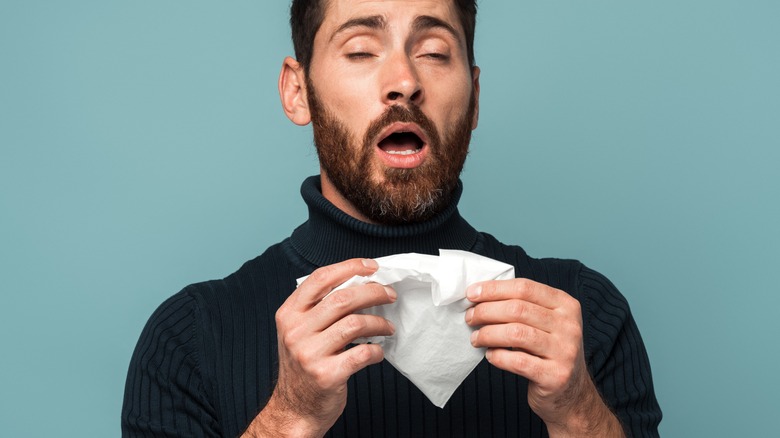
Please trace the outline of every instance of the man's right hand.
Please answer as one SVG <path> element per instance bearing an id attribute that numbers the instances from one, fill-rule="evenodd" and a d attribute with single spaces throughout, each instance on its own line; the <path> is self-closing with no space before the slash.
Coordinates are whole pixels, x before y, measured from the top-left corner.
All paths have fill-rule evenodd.
<path id="1" fill-rule="evenodd" d="M 348 349 L 344 347 L 361 337 L 393 335 L 394 328 L 389 321 L 378 316 L 359 314 L 354 312 L 370 307 L 394 302 L 398 296 L 392 288 L 373 283 L 345 288 L 329 294 L 333 289 L 355 275 L 366 276 L 373 274 L 379 266 L 373 259 L 353 259 L 316 269 L 290 296 L 275 314 L 278 335 L 279 365 L 278 381 L 269 402 L 252 423 L 243 436 L 248 437 L 271 436 L 321 436 L 333 425 L 344 409 L 347 397 L 347 382 L 350 376 L 366 366 L 380 362 L 383 358 L 383 351 L 378 344 L 360 344 Z"/>

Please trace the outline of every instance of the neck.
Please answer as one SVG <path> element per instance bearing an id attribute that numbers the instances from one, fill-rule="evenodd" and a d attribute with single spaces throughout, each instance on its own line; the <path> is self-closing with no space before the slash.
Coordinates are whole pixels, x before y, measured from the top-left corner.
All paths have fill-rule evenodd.
<path id="1" fill-rule="evenodd" d="M 463 188 L 459 183 L 454 193 L 451 204 L 441 212 L 429 220 L 417 223 L 398 225 L 385 225 L 373 224 L 359 219 L 340 208 L 333 202 L 324 196 L 319 177 L 310 177 L 305 180 L 301 188 L 301 193 L 309 208 L 309 219 L 294 231 L 290 243 L 301 256 L 316 266 L 322 266 L 357 257 L 374 258 L 393 254 L 413 252 L 427 254 L 438 254 L 438 249 L 453 249 L 470 250 L 477 240 L 478 233 L 458 214 L 457 203 Z"/>

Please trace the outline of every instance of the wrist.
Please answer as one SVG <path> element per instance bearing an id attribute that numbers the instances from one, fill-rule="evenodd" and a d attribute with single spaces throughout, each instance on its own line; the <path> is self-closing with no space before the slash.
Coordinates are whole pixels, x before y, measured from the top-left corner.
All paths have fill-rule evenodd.
<path id="1" fill-rule="evenodd" d="M 547 424 L 548 432 L 551 438 L 585 437 L 612 438 L 624 438 L 625 434 L 619 421 L 595 389 L 584 399 L 578 408 L 572 410 L 563 421 Z"/>
<path id="2" fill-rule="evenodd" d="M 311 438 L 323 436 L 326 430 L 322 430 L 322 426 L 303 416 L 297 414 L 292 409 L 288 409 L 281 405 L 273 395 L 267 404 L 260 413 L 256 416 L 247 429 L 242 435 L 242 438 Z"/>

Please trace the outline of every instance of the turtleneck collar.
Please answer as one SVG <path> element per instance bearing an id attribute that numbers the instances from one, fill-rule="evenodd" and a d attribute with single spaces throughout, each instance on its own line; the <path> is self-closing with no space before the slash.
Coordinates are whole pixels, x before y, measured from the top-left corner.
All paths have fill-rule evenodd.
<path id="1" fill-rule="evenodd" d="M 462 184 L 460 180 L 455 190 L 451 204 L 444 210 L 429 220 L 424 222 L 392 226 L 371 224 L 357 220 L 337 208 L 322 195 L 319 175 L 306 178 L 301 187 L 301 194 L 308 207 L 309 219 L 295 230 L 291 237 L 291 245 L 304 259 L 317 266 L 324 266 L 352 258 L 374 258 L 394 254 L 412 252 L 437 255 L 439 249 L 451 249 L 470 250 L 476 242 L 478 233 L 460 216 L 457 207 L 462 191 Z"/>

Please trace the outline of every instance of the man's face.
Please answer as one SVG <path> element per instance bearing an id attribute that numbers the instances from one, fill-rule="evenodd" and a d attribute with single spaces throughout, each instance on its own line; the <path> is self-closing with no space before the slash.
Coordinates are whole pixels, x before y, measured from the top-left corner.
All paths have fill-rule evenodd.
<path id="1" fill-rule="evenodd" d="M 359 218 L 381 223 L 399 223 L 425 220 L 447 205 L 466 157 L 472 129 L 477 125 L 478 72 L 473 76 L 467 57 L 465 36 L 452 1 L 392 0 L 388 1 L 330 0 L 323 22 L 315 38 L 313 55 L 307 80 L 308 100 L 323 177 L 323 193 L 339 207 Z"/>

